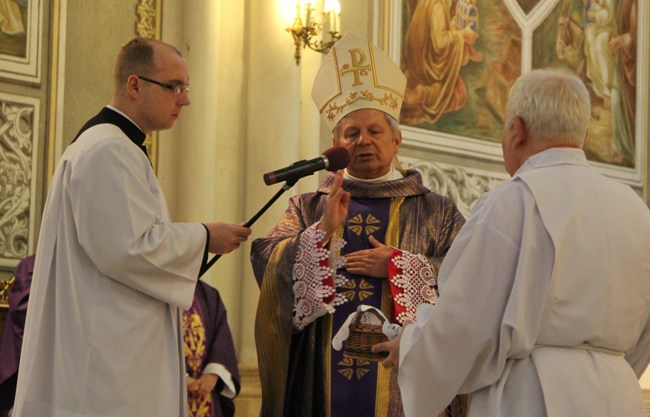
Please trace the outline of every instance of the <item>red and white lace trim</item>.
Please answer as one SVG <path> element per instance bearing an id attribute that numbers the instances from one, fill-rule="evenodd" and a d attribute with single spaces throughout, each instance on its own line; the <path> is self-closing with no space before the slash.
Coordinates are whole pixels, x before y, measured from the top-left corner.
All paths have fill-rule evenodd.
<path id="1" fill-rule="evenodd" d="M 305 230 L 300 238 L 293 270 L 294 314 L 293 319 L 295 328 L 301 330 L 316 319 L 328 313 L 334 313 L 336 307 L 350 300 L 341 294 L 336 293 L 336 289 L 344 286 L 350 280 L 335 272 L 343 266 L 344 259 L 340 254 L 345 243 L 344 239 L 332 238 L 329 242 L 329 251 L 324 244 L 325 232 L 318 227 L 320 223 L 316 223 Z M 437 297 L 434 287 L 436 283 L 434 272 L 426 257 L 396 249 L 390 259 L 389 278 L 394 305 L 395 319 L 402 325 L 406 319 L 414 321 L 417 308 L 422 303 L 435 304 Z"/>
<path id="2" fill-rule="evenodd" d="M 390 262 L 393 264 L 397 271 L 393 276 L 389 277 L 393 298 L 395 305 L 395 318 L 402 325 L 405 319 L 414 321 L 417 308 L 420 304 L 425 303 L 435 304 L 437 297 L 434 287 L 436 283 L 436 278 L 433 270 L 426 257 L 422 255 L 396 250 L 396 255 L 391 257 Z"/>

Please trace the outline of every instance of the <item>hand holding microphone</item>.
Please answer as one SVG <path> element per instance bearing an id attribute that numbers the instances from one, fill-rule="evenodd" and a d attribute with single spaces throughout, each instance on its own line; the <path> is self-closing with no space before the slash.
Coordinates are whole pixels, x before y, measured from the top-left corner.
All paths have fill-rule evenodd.
<path id="1" fill-rule="evenodd" d="M 209 231 L 210 240 L 208 246 L 208 252 L 218 254 L 220 255 L 228 253 L 240 247 L 240 245 L 247 240 L 252 231 L 248 226 L 218 222 L 208 222 L 203 224 Z"/>
<path id="2" fill-rule="evenodd" d="M 263 176 L 265 184 L 270 185 L 280 182 L 287 181 L 296 181 L 305 176 L 311 175 L 315 172 L 324 169 L 328 171 L 333 172 L 343 169 L 349 164 L 350 160 L 349 152 L 343 147 L 335 146 L 328 149 L 319 157 L 309 160 L 305 160 L 299 161 L 287 167 L 266 173 Z"/>

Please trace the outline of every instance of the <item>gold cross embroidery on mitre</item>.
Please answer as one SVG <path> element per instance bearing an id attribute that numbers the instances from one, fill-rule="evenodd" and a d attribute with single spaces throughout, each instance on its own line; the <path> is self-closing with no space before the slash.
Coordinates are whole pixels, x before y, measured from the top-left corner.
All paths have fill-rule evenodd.
<path id="1" fill-rule="evenodd" d="M 344 64 L 340 72 L 341 76 L 351 73 L 354 75 L 354 81 L 353 86 L 362 85 L 361 76 L 367 76 L 369 71 L 372 71 L 372 67 L 370 64 L 364 65 L 366 60 L 366 56 L 363 50 L 358 48 L 354 48 L 349 50 L 351 60 L 352 64 Z"/>
<path id="2" fill-rule="evenodd" d="M 350 91 L 344 102 L 340 105 L 335 102 L 329 103 L 326 113 L 328 119 L 332 120 L 348 106 L 361 100 L 368 102 L 376 101 L 382 105 L 392 109 L 396 109 L 398 105 L 398 99 L 392 94 L 384 93 L 384 97 L 375 97 L 373 86 L 376 82 L 372 81 L 370 89 L 356 90 Z M 355 78 L 352 87 L 363 85 L 365 80 L 361 77 L 366 77 L 375 71 L 374 63 L 366 64 L 367 57 L 363 49 L 357 48 L 352 48 L 347 51 L 350 55 L 350 63 L 343 64 L 339 70 L 339 77 L 342 78 L 346 75 L 351 74 Z"/>

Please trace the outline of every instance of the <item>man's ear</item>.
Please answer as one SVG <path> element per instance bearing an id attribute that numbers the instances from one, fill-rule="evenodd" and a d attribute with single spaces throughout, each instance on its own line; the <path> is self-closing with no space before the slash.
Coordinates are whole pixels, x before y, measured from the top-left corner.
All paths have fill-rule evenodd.
<path id="1" fill-rule="evenodd" d="M 526 125 L 521 118 L 517 116 L 514 120 L 514 128 L 515 134 L 513 140 L 512 145 L 514 149 L 519 149 L 526 146 L 528 142 L 529 137 Z"/>
<path id="2" fill-rule="evenodd" d="M 397 148 L 396 149 L 396 153 L 401 144 L 403 137 L 402 138 L 402 133 L 400 129 L 398 129 L 395 133 L 393 137 L 393 141 Z"/>
<path id="3" fill-rule="evenodd" d="M 131 75 L 127 78 L 126 85 L 126 91 L 129 96 L 133 98 L 137 95 L 138 95 L 140 91 L 138 90 L 140 89 L 139 84 L 139 78 L 135 75 Z"/>

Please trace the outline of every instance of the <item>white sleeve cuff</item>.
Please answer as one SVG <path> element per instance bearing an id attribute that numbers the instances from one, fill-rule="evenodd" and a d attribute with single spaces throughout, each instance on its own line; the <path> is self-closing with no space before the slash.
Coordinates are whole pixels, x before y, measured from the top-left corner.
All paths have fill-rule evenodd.
<path id="1" fill-rule="evenodd" d="M 236 389 L 232 375 L 222 364 L 216 363 L 208 363 L 204 369 L 203 374 L 216 374 L 224 383 L 224 387 L 220 393 L 218 394 L 230 399 L 234 399 L 237 396 Z"/>

